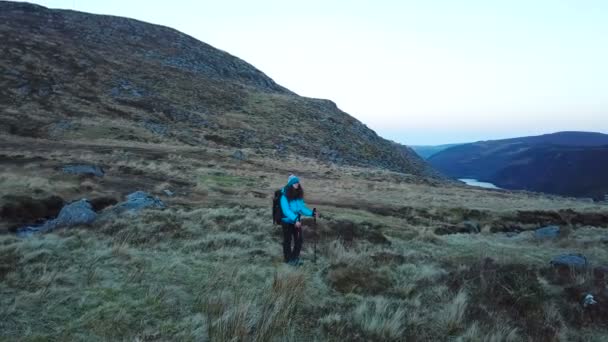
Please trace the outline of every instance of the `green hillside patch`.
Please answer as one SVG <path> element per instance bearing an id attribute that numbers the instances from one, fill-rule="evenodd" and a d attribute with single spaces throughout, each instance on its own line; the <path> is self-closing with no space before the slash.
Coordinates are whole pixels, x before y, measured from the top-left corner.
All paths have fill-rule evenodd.
<path id="1" fill-rule="evenodd" d="M 252 177 L 231 175 L 220 171 L 212 173 L 203 175 L 198 178 L 197 185 L 202 186 L 209 188 L 231 188 L 229 189 L 247 188 L 256 186 L 256 179 Z"/>

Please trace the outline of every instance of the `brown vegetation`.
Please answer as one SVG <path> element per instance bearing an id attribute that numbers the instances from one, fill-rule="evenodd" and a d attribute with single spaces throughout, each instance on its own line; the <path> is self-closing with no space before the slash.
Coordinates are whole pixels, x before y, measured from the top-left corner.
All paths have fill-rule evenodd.
<path id="1" fill-rule="evenodd" d="M 66 142 L 62 143 L 5 136 L 3 146 L 5 172 L 3 188 L 10 190 L 1 205 L 11 207 L 19 195 L 38 200 L 57 195 L 69 201 L 85 197 L 94 200 L 99 210 L 133 190 L 146 190 L 162 198 L 170 209 L 100 221 L 90 227 L 78 227 L 21 240 L 9 234 L 0 235 L 0 292 L 0 329 L 3 339 L 76 339 L 83 336 L 107 340 L 126 339 L 234 340 L 427 341 L 457 339 L 465 341 L 572 340 L 592 340 L 606 333 L 605 307 L 583 308 L 580 296 L 593 292 L 597 301 L 606 301 L 600 290 L 606 283 L 605 272 L 561 273 L 547 264 L 553 256 L 574 251 L 583 253 L 597 266 L 608 264 L 608 257 L 602 237 L 607 232 L 601 218 L 608 213 L 601 205 L 539 194 L 472 189 L 450 184 L 427 184 L 422 178 L 379 170 L 335 166 L 292 155 L 282 160 L 269 159 L 262 153 L 246 150 L 247 160 L 234 159 L 232 150 L 144 144 Z M 304 267 L 294 270 L 282 264 L 280 228 L 271 224 L 269 196 L 292 171 L 300 175 L 307 189 L 307 202 L 322 213 L 316 223 L 305 220 Z M 57 166 L 73 162 L 102 165 L 107 174 L 101 179 L 64 175 Z M 542 243 L 528 232 L 545 223 L 556 223 L 569 228 L 569 236 Z M 434 233 L 439 227 L 463 227 L 477 225 L 480 231 L 454 232 L 440 236 Z M 317 264 L 313 263 L 314 241 L 317 245 Z M 40 179 L 54 179 L 59 182 L 44 182 Z"/>

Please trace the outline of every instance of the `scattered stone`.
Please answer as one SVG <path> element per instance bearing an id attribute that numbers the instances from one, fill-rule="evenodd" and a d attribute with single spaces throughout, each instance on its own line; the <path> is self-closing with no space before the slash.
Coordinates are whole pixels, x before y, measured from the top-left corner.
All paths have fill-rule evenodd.
<path id="1" fill-rule="evenodd" d="M 55 221 L 56 226 L 70 226 L 82 224 L 89 224 L 93 222 L 96 218 L 96 214 L 93 210 L 92 205 L 85 199 L 83 199 L 72 203 L 64 207 Z"/>
<path id="2" fill-rule="evenodd" d="M 96 219 L 97 215 L 93 210 L 91 204 L 85 199 L 83 199 L 64 206 L 56 219 L 50 220 L 41 225 L 24 227 L 17 230 L 17 235 L 23 237 L 27 237 L 37 233 L 47 232 L 58 228 L 75 226 L 76 225 L 87 225 L 92 223 Z"/>
<path id="3" fill-rule="evenodd" d="M 128 195 L 126 201 L 119 204 L 113 209 L 120 212 L 124 211 L 135 212 L 147 208 L 152 208 L 163 209 L 167 206 L 159 199 L 145 192 L 141 191 L 137 191 Z"/>
<path id="4" fill-rule="evenodd" d="M 174 196 L 174 192 L 170 191 L 172 190 L 167 189 L 163 190 L 163 191 L 166 195 L 170 197 Z"/>
<path id="5" fill-rule="evenodd" d="M 552 259 L 550 263 L 555 267 L 564 267 L 576 269 L 583 269 L 587 267 L 588 263 L 587 259 L 584 255 L 577 253 L 573 253 L 569 254 L 565 254 L 557 256 Z"/>
<path id="6" fill-rule="evenodd" d="M 548 226 L 537 229 L 534 233 L 534 237 L 538 239 L 549 239 L 556 238 L 559 236 L 560 232 L 560 228 L 561 227 L 552 225 L 553 226 Z"/>
<path id="7" fill-rule="evenodd" d="M 100 166 L 83 164 L 76 164 L 72 165 L 67 165 L 63 167 L 63 172 L 71 174 L 82 175 L 101 177 L 103 177 L 105 173 L 103 169 Z"/>
<path id="8" fill-rule="evenodd" d="M 245 153 L 240 150 L 236 150 L 232 155 L 233 158 L 242 161 L 246 159 Z"/>

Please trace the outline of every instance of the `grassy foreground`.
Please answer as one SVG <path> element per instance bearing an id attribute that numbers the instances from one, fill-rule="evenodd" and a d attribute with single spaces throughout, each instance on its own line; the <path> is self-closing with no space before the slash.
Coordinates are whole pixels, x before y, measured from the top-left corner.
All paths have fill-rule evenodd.
<path id="1" fill-rule="evenodd" d="M 119 146 L 110 141 L 65 143 L 59 146 L 49 141 L 27 140 L 27 152 L 22 141 L 5 140 L 0 185 L 6 194 L 39 197 L 58 195 L 68 200 L 106 196 L 118 198 L 133 190 L 146 190 L 159 196 L 169 205 L 166 210 L 119 216 L 84 227 L 65 229 L 23 240 L 10 233 L 0 234 L 0 339 L 10 341 L 60 340 L 209 341 L 600 341 L 606 339 L 608 319 L 600 312 L 592 312 L 581 306 L 578 294 L 607 286 L 590 271 L 561 273 L 548 266 L 552 257 L 561 253 L 582 252 L 594 266 L 608 264 L 608 252 L 601 238 L 606 236 L 605 227 L 570 222 L 569 215 L 606 215 L 606 208 L 592 203 L 533 194 L 480 190 L 378 170 L 335 166 L 305 159 L 244 150 L 245 160 L 233 158 L 231 150 L 152 145 Z M 270 205 L 272 190 L 282 185 L 291 171 L 300 175 L 310 204 L 322 213 L 317 225 L 305 222 L 304 267 L 294 268 L 282 264 L 280 228 L 271 224 Z M 540 226 L 547 216 L 563 219 L 567 234 L 552 241 L 537 241 L 530 230 Z M 73 162 L 102 164 L 108 174 L 103 178 L 87 178 L 63 174 L 56 167 Z M 478 221 L 480 233 L 437 235 L 470 220 Z M 512 235 L 504 231 L 516 224 L 523 232 Z M 176 196 L 164 196 L 162 190 L 171 189 Z M 313 263 L 315 239 L 317 243 L 317 261 Z"/>

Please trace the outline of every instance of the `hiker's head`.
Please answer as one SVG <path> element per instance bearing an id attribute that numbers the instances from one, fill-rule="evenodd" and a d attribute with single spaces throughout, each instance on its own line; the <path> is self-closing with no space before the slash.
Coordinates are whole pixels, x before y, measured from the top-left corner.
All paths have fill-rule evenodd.
<path id="1" fill-rule="evenodd" d="M 288 178 L 287 186 L 289 187 L 298 188 L 300 184 L 299 185 L 300 181 L 298 177 L 292 174 Z"/>
<path id="2" fill-rule="evenodd" d="M 298 177 L 294 175 L 290 175 L 288 179 L 287 185 L 286 188 L 286 194 L 287 198 L 291 199 L 302 198 L 303 196 L 303 189 L 300 183 L 300 181 Z"/>

